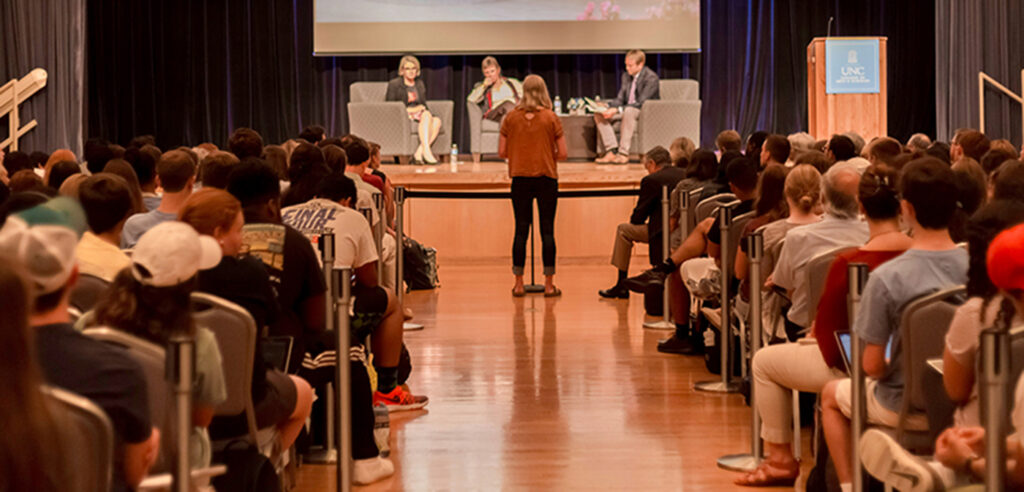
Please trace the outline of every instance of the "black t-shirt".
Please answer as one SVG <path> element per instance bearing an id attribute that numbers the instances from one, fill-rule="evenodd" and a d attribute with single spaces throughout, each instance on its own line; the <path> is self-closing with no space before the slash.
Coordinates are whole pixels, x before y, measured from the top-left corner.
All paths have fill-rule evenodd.
<path id="1" fill-rule="evenodd" d="M 124 349 L 88 337 L 74 330 L 70 324 L 63 323 L 35 327 L 35 342 L 39 365 L 48 384 L 73 392 L 90 400 L 104 410 L 111 422 L 118 442 L 137 444 L 149 439 L 152 429 L 148 404 L 147 384 L 141 367 Z M 123 472 L 115 472 L 112 490 L 128 490 Z M 115 470 L 122 470 L 122 455 L 115 453 Z"/>
<path id="2" fill-rule="evenodd" d="M 292 227 L 281 224 L 267 223 L 250 223 L 243 227 L 243 241 L 248 254 L 261 260 L 269 275 L 270 283 L 276 293 L 280 309 L 277 322 L 271 325 L 270 334 L 295 337 L 296 354 L 304 354 L 304 340 L 318 332 L 323 331 L 324 326 L 306 326 L 302 316 L 302 306 L 308 300 L 324 294 L 326 288 L 317 254 L 308 239 Z"/>
<path id="3" fill-rule="evenodd" d="M 718 216 L 716 215 L 713 223 L 706 236 L 708 241 L 717 244 L 721 244 L 721 233 Z M 754 200 L 749 200 L 743 201 L 733 209 L 733 218 L 751 211 L 753 208 Z"/>

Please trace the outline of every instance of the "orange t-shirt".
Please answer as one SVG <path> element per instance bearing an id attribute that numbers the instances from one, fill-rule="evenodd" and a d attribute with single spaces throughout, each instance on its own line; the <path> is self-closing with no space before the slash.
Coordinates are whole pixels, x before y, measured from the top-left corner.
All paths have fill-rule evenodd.
<path id="1" fill-rule="evenodd" d="M 557 179 L 556 153 L 557 153 L 556 141 L 564 135 L 560 118 L 552 111 L 544 108 L 530 113 L 518 107 L 507 114 L 502 123 L 501 134 L 505 138 L 510 177 L 532 177 L 545 176 Z"/>

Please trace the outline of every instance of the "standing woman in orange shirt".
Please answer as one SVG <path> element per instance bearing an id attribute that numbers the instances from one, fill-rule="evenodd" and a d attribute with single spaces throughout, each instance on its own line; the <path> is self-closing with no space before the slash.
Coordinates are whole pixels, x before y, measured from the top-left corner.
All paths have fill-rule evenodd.
<path id="1" fill-rule="evenodd" d="M 558 297 L 562 292 L 554 285 L 555 261 L 554 219 L 557 205 L 558 184 L 557 179 L 557 161 L 567 159 L 567 148 L 560 119 L 552 110 L 552 105 L 545 82 L 540 76 L 530 75 L 523 81 L 523 96 L 516 108 L 507 114 L 501 126 L 499 145 L 499 156 L 507 159 L 511 180 L 511 193 L 515 224 L 515 232 L 512 255 L 515 280 L 513 296 L 520 297 L 525 295 L 523 279 L 526 253 L 526 242 L 532 226 L 533 210 L 533 199 L 537 200 L 545 280 L 545 297 Z"/>

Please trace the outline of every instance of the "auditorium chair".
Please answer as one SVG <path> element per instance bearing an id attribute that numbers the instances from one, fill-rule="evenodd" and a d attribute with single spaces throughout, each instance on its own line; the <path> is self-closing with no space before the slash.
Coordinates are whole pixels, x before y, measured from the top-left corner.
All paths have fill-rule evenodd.
<path id="1" fill-rule="evenodd" d="M 384 101 L 388 82 L 356 82 L 351 84 L 348 106 L 349 126 L 350 132 L 372 142 L 379 143 L 381 156 L 399 156 L 404 162 L 414 153 L 419 144 L 417 129 L 418 123 L 409 119 L 403 102 L 393 101 Z M 441 118 L 442 126 L 439 135 L 431 147 L 432 153 L 440 158 L 449 155 L 452 141 L 454 102 L 450 100 L 428 100 L 426 104 L 429 111 L 435 116 Z"/>
<path id="2" fill-rule="evenodd" d="M 73 393 L 53 387 L 45 386 L 41 388 L 44 396 L 58 413 L 61 443 L 65 452 L 64 464 L 70 468 L 65 475 L 74 482 L 61 485 L 62 489 L 70 491 L 109 491 L 112 478 L 113 458 L 115 444 L 112 424 L 103 410 L 89 400 Z"/>
<path id="3" fill-rule="evenodd" d="M 840 253 L 851 250 L 856 249 L 855 247 L 841 246 L 820 253 L 808 260 L 805 270 L 805 278 L 808 288 L 808 305 L 810 309 L 809 319 L 815 319 L 817 312 L 818 305 L 826 287 L 827 276 L 833 262 Z M 809 331 L 809 327 L 804 330 L 804 332 Z"/>
<path id="4" fill-rule="evenodd" d="M 75 308 L 81 313 L 87 312 L 93 309 L 100 298 L 109 286 L 109 282 L 96 276 L 87 274 L 81 274 L 71 293 L 70 301 L 70 305 Z"/>
<path id="5" fill-rule="evenodd" d="M 632 154 L 643 154 L 659 145 L 668 148 L 673 140 L 680 137 L 688 137 L 694 142 L 700 142 L 700 125 L 701 109 L 700 90 L 698 82 L 691 79 L 661 79 L 659 89 L 659 99 L 648 100 L 643 103 L 630 149 Z M 605 153 L 599 137 L 597 144 L 598 154 Z M 621 121 L 612 123 L 617 134 L 620 130 Z"/>

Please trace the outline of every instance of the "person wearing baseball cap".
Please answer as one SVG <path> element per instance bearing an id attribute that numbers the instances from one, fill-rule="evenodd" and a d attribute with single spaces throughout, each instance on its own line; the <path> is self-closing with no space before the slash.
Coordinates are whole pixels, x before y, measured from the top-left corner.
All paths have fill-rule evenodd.
<path id="1" fill-rule="evenodd" d="M 71 391 L 89 399 L 102 408 L 110 418 L 120 446 L 116 454 L 112 490 L 119 491 L 135 488 L 148 473 L 157 456 L 160 434 L 151 424 L 145 377 L 139 365 L 122 349 L 84 336 L 72 328 L 69 311 L 70 295 L 78 277 L 75 253 L 77 244 L 86 228 L 86 219 L 80 205 L 72 199 L 61 196 L 10 216 L 0 230 L 0 254 L 23 267 L 28 279 L 35 289 L 29 320 L 34 329 L 37 358 L 47 384 Z"/>
<path id="2" fill-rule="evenodd" d="M 215 238 L 197 233 L 190 225 L 175 220 L 156 225 L 141 236 L 132 254 L 131 265 L 116 276 L 104 296 L 99 300 L 93 313 L 86 314 L 84 324 L 94 326 L 106 326 L 123 331 L 161 346 L 166 346 L 173 336 L 180 334 L 195 337 L 195 380 L 193 395 L 193 427 L 190 438 L 190 464 L 194 469 L 209 466 L 212 454 L 207 428 L 213 419 L 215 408 L 227 398 L 220 351 L 214 334 L 208 328 L 195 326 L 192 319 L 190 296 L 197 289 L 197 272 L 217 266 L 221 259 L 221 250 Z"/>

